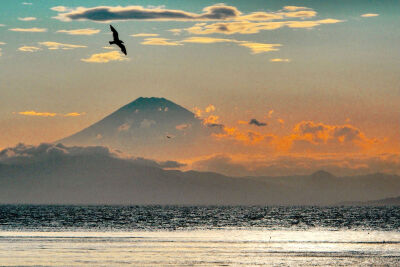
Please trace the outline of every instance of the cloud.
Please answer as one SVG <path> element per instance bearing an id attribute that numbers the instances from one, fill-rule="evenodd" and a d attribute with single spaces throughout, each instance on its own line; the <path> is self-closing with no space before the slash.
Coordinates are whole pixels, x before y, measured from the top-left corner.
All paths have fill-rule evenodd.
<path id="1" fill-rule="evenodd" d="M 175 35 L 178 35 L 184 30 L 182 29 L 169 29 L 171 30 L 167 30 Z"/>
<path id="2" fill-rule="evenodd" d="M 19 47 L 18 50 L 24 52 L 36 52 L 42 49 L 38 48 L 40 47 L 30 46 L 21 46 L 23 47 Z"/>
<path id="3" fill-rule="evenodd" d="M 367 13 L 360 16 L 363 17 L 375 17 L 379 16 L 379 14 L 373 13 Z"/>
<path id="4" fill-rule="evenodd" d="M 205 112 L 209 113 L 215 111 L 215 106 L 211 104 L 209 105 L 205 108 Z"/>
<path id="5" fill-rule="evenodd" d="M 343 20 L 331 19 L 322 19 L 324 20 L 306 21 L 284 21 L 262 22 L 241 21 L 225 22 L 221 22 L 209 24 L 205 23 L 198 23 L 191 27 L 183 29 L 192 34 L 202 35 L 211 34 L 216 34 L 216 33 L 229 35 L 234 34 L 254 34 L 264 30 L 274 30 L 279 29 L 283 27 L 296 28 L 312 28 L 324 24 L 332 24 L 336 23 L 345 22 Z"/>
<path id="6" fill-rule="evenodd" d="M 32 5 L 32 3 L 28 2 L 22 2 L 22 5 Z"/>
<path id="7" fill-rule="evenodd" d="M 282 149 L 289 149 L 292 151 L 315 151 L 320 152 L 325 149 L 329 151 L 341 150 L 345 149 L 351 151 L 357 150 L 365 148 L 369 148 L 373 145 L 378 143 L 378 139 L 373 139 L 367 138 L 365 134 L 359 129 L 349 124 L 341 125 L 332 125 L 310 121 L 303 121 L 296 124 L 293 129 L 291 135 L 283 137 L 278 142 Z"/>
<path id="8" fill-rule="evenodd" d="M 252 119 L 247 123 L 250 125 L 254 125 L 259 127 L 266 126 L 267 126 L 267 123 L 258 121 L 257 119 Z"/>
<path id="9" fill-rule="evenodd" d="M 61 144 L 48 144 L 44 143 L 37 146 L 21 144 L 18 144 L 17 146 L 4 149 L 5 150 L 0 151 L 0 162 L 7 164 L 24 164 L 49 160 L 53 160 L 57 158 L 64 158 L 72 156 L 85 156 L 90 155 L 94 156 L 115 157 L 119 156 L 118 152 L 109 150 L 108 148 L 99 146 L 79 147 L 67 147 Z"/>
<path id="10" fill-rule="evenodd" d="M 243 46 L 249 48 L 252 52 L 252 54 L 256 54 L 273 51 L 277 51 L 280 49 L 276 48 L 281 46 L 281 44 L 269 44 L 265 43 L 247 42 L 242 42 L 244 43 L 240 43 L 239 46 Z"/>
<path id="11" fill-rule="evenodd" d="M 124 7 L 118 6 L 113 7 L 111 6 L 101 6 L 89 8 L 80 7 L 72 10 L 67 11 L 65 10 L 60 12 L 55 18 L 63 21 L 80 20 L 90 20 L 98 22 L 104 22 L 122 20 L 162 20 L 166 21 L 173 20 L 181 21 L 202 20 L 220 20 L 231 19 L 239 16 L 241 13 L 236 7 L 223 5 L 224 4 L 218 4 L 203 8 L 203 13 L 198 14 L 180 10 L 166 9 L 161 7 L 149 8 L 145 8 L 141 6 L 128 6 Z"/>
<path id="12" fill-rule="evenodd" d="M 239 128 L 233 127 L 228 127 L 224 126 L 221 133 L 214 133 L 213 135 L 217 140 L 224 141 L 232 141 L 247 145 L 255 145 L 261 142 L 262 141 L 267 141 L 268 145 L 271 140 L 272 136 L 270 135 L 266 135 L 253 131 L 247 131 L 243 132 L 238 129 Z"/>
<path id="13" fill-rule="evenodd" d="M 270 59 L 270 62 L 290 62 L 290 59 L 285 58 L 287 59 L 281 58 L 272 58 L 274 59 Z"/>
<path id="14" fill-rule="evenodd" d="M 63 6 L 57 6 L 50 8 L 51 10 L 59 12 L 67 12 L 69 9 L 67 7 Z"/>
<path id="15" fill-rule="evenodd" d="M 87 29 L 83 29 L 65 30 L 58 30 L 57 33 L 65 33 L 71 35 L 93 35 L 99 33 L 100 31 L 99 29 L 85 28 Z"/>
<path id="16" fill-rule="evenodd" d="M 178 42 L 174 41 L 169 41 L 169 39 L 163 38 L 147 38 L 140 44 L 147 45 L 151 45 L 168 46 L 176 46 L 183 45 Z"/>
<path id="17" fill-rule="evenodd" d="M 7 43 L 3 42 L 0 42 L 0 45 L 5 45 Z"/>
<path id="18" fill-rule="evenodd" d="M 166 161 L 158 162 L 158 164 L 161 168 L 166 169 L 176 169 L 181 168 L 186 166 L 186 164 L 175 161 L 174 161 L 168 160 L 170 161 Z"/>
<path id="19" fill-rule="evenodd" d="M 57 115 L 56 113 L 46 112 L 38 112 L 31 110 L 32 111 L 28 111 L 18 112 L 18 114 L 27 116 L 31 116 L 48 117 L 53 117 Z"/>
<path id="20" fill-rule="evenodd" d="M 300 10 L 302 11 L 297 11 L 281 13 L 286 17 L 293 18 L 310 18 L 316 16 L 317 12 L 316 12 L 312 10 Z"/>
<path id="21" fill-rule="evenodd" d="M 72 113 L 68 113 L 62 116 L 66 117 L 75 117 L 85 115 L 85 113 L 71 112 Z"/>
<path id="22" fill-rule="evenodd" d="M 23 21 L 33 21 L 37 19 L 36 17 L 25 17 L 23 18 L 18 18 L 18 20 Z"/>
<path id="23" fill-rule="evenodd" d="M 274 44 L 260 43 L 244 41 L 240 41 L 233 39 L 227 39 L 219 38 L 207 37 L 198 36 L 194 37 L 189 37 L 179 42 L 182 43 L 197 43 L 204 44 L 221 43 L 225 42 L 236 43 L 237 45 L 249 48 L 252 52 L 252 54 L 256 54 L 273 51 L 277 51 L 280 49 L 276 48 L 282 45 L 280 44 Z"/>
<path id="24" fill-rule="evenodd" d="M 131 35 L 133 37 L 155 37 L 159 36 L 159 34 L 153 33 L 140 33 Z"/>
<path id="25" fill-rule="evenodd" d="M 155 160 L 138 157 L 132 157 L 119 151 L 110 149 L 103 146 L 66 146 L 62 144 L 53 144 L 43 143 L 37 146 L 21 144 L 1 150 L 0 151 L 0 163 L 5 164 L 27 164 L 37 162 L 53 161 L 57 159 L 67 159 L 72 157 L 81 156 L 89 157 L 90 156 L 108 158 L 115 158 L 128 161 L 129 162 L 138 165 L 166 169 L 177 169 L 186 166 L 186 164 L 171 160 L 159 162 Z"/>
<path id="26" fill-rule="evenodd" d="M 187 43 L 194 43 L 209 44 L 213 43 L 230 42 L 237 42 L 236 40 L 230 39 L 215 38 L 209 37 L 205 37 L 197 36 L 195 37 L 190 37 L 183 40 L 180 42 Z"/>
<path id="27" fill-rule="evenodd" d="M 112 61 L 125 61 L 129 59 L 120 55 L 122 54 L 117 51 L 111 51 L 109 52 L 94 54 L 92 54 L 89 58 L 83 59 L 80 60 L 86 62 L 91 63 L 106 63 Z"/>
<path id="28" fill-rule="evenodd" d="M 294 11 L 303 10 L 310 9 L 306 7 L 296 6 L 284 6 L 284 8 L 283 9 L 288 11 L 292 11 L 292 12 Z"/>
<path id="29" fill-rule="evenodd" d="M 61 116 L 64 117 L 75 117 L 84 115 L 85 113 L 72 112 L 70 113 L 62 114 L 50 112 L 39 112 L 33 110 L 29 111 L 25 111 L 16 113 L 20 115 L 30 116 L 49 117 Z"/>
<path id="30" fill-rule="evenodd" d="M 86 48 L 87 46 L 78 45 L 70 44 L 65 44 L 56 42 L 52 42 L 48 41 L 49 42 L 39 42 L 39 44 L 45 46 L 50 50 L 56 50 L 60 49 L 67 50 L 78 48 Z"/>
<path id="31" fill-rule="evenodd" d="M 30 32 L 34 33 L 43 32 L 47 32 L 47 29 L 45 28 L 39 28 L 33 27 L 35 28 L 13 28 L 9 29 L 10 31 L 19 32 Z"/>
<path id="32" fill-rule="evenodd" d="M 299 175 L 308 175 L 319 170 L 324 170 L 339 176 L 368 174 L 380 172 L 387 173 L 400 174 L 400 154 L 381 154 L 369 156 L 360 154 L 345 155 L 337 154 L 309 156 L 291 155 L 278 156 L 259 154 L 252 155 L 244 154 L 219 154 L 212 155 L 196 160 L 191 163 L 191 168 L 201 171 L 209 171 L 221 173 L 234 176 L 276 176 Z"/>

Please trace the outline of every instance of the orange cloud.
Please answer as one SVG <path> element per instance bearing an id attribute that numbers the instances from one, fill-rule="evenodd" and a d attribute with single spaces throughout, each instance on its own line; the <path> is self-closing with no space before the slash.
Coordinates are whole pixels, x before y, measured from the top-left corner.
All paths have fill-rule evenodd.
<path id="1" fill-rule="evenodd" d="M 311 147 L 306 144 L 314 146 L 318 151 L 318 147 L 326 145 L 331 145 L 330 149 L 335 149 L 346 146 L 354 149 L 354 146 L 360 148 L 368 148 L 372 145 L 378 142 L 376 139 L 370 139 L 366 137 L 366 135 L 357 128 L 349 124 L 341 125 L 331 125 L 320 123 L 316 123 L 312 121 L 302 121 L 294 126 L 291 135 L 278 139 L 278 148 L 285 150 L 293 149 L 293 146 L 297 145 L 307 150 Z"/>
<path id="2" fill-rule="evenodd" d="M 53 117 L 57 115 L 56 113 L 44 112 L 38 112 L 31 110 L 32 111 L 28 111 L 18 112 L 18 114 L 28 116 L 32 116 L 49 117 Z"/>
<path id="3" fill-rule="evenodd" d="M 222 133 L 214 133 L 213 136 L 219 140 L 229 140 L 239 142 L 248 145 L 254 145 L 264 140 L 269 139 L 270 142 L 274 137 L 272 136 L 274 135 L 266 135 L 253 131 L 249 131 L 243 132 L 238 129 L 239 128 L 233 127 L 223 127 L 223 129 Z M 245 123 L 248 124 L 248 122 Z"/>

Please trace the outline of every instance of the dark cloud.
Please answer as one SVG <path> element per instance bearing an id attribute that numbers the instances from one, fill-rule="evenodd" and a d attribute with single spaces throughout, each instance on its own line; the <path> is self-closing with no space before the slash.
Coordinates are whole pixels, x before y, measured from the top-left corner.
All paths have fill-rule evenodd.
<path id="1" fill-rule="evenodd" d="M 253 125 L 261 127 L 262 126 L 267 126 L 267 123 L 258 121 L 257 119 L 252 119 L 249 121 L 249 125 Z"/>
<path id="2" fill-rule="evenodd" d="M 117 20 L 201 20 L 221 20 L 230 19 L 238 17 L 241 13 L 236 7 L 219 4 L 204 8 L 203 13 L 199 14 L 177 10 L 154 8 L 144 8 L 140 6 L 114 7 L 108 6 L 104 6 L 89 8 L 81 8 L 64 13 L 60 13 L 56 18 L 62 20 L 89 20 L 103 22 Z"/>
<path id="3" fill-rule="evenodd" d="M 85 147 L 77 146 L 66 146 L 62 144 L 54 144 L 44 143 L 37 146 L 20 144 L 14 147 L 7 148 L 0 151 L 0 163 L 7 164 L 27 164 L 35 162 L 52 161 L 59 159 L 63 159 L 74 156 L 89 156 L 107 158 L 117 158 L 127 160 L 139 165 L 160 168 L 165 168 L 169 169 L 176 168 L 180 168 L 187 165 L 176 161 L 168 161 L 158 162 L 154 160 L 139 157 L 135 158 L 130 157 L 117 150 L 112 150 L 103 146 L 89 146 Z"/>
<path id="4" fill-rule="evenodd" d="M 175 161 L 165 161 L 161 162 L 158 162 L 158 163 L 161 168 L 168 169 L 172 169 L 181 168 L 186 166 L 186 164 Z"/>
<path id="5" fill-rule="evenodd" d="M 222 129 L 224 128 L 224 125 L 223 124 L 215 123 L 210 123 L 206 124 L 208 127 L 213 128 L 214 127 Z"/>
<path id="6" fill-rule="evenodd" d="M 100 146 L 94 146 L 82 147 L 74 146 L 68 147 L 61 144 L 52 144 L 44 143 L 37 146 L 27 145 L 23 144 L 19 144 L 14 147 L 3 149 L 0 153 L 0 163 L 13 164 L 25 164 L 33 162 L 42 161 L 52 159 L 60 158 L 68 156 L 87 155 L 91 155 L 107 157 L 118 157 L 118 152 L 114 152 L 110 150 L 106 147 Z"/>

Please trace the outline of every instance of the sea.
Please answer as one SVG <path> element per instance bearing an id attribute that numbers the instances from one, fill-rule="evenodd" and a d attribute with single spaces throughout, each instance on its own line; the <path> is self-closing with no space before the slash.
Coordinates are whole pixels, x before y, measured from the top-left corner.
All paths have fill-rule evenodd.
<path id="1" fill-rule="evenodd" d="M 72 206 L 50 205 L 0 205 L 0 266 L 197 266 L 400 266 L 400 207 L 281 207 L 235 206 L 218 207 L 206 206 Z"/>

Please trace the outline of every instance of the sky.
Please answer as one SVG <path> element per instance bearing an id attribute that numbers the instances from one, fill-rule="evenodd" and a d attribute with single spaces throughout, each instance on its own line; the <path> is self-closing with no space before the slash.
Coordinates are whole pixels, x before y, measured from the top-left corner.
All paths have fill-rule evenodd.
<path id="1" fill-rule="evenodd" d="M 271 169 L 281 167 L 284 172 L 295 160 L 297 171 L 329 166 L 330 170 L 346 169 L 348 173 L 376 171 L 400 173 L 400 78 L 398 74 L 400 67 L 400 5 L 398 1 L 334 1 L 330 0 L 312 1 L 134 1 L 29 0 L 24 1 L 1 1 L 0 6 L 0 149 L 13 146 L 20 142 L 33 145 L 57 140 L 72 134 L 96 122 L 122 106 L 139 97 L 164 97 L 196 113 L 205 120 L 224 125 L 223 133 L 214 136 L 216 140 L 224 143 L 226 148 L 206 155 L 181 160 L 196 168 L 234 174 L 244 169 L 243 174 L 283 173 Z M 109 23 L 116 27 L 129 52 L 127 58 L 107 43 L 111 38 Z"/>

